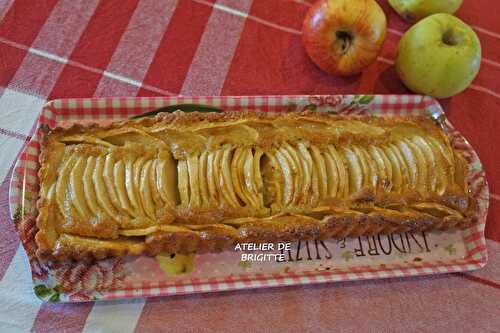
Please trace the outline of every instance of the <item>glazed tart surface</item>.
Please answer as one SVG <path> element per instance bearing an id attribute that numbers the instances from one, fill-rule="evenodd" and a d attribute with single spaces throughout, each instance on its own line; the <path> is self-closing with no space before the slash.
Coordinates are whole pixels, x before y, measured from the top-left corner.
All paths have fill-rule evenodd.
<path id="1" fill-rule="evenodd" d="M 45 130 L 40 159 L 40 194 L 38 204 L 37 232 L 38 256 L 42 259 L 62 260 L 73 259 L 99 259 L 111 256 L 148 254 L 153 255 L 164 251 L 181 253 L 215 251 L 230 248 L 239 242 L 269 242 L 318 239 L 410 231 L 439 230 L 468 226 L 472 223 L 476 204 L 469 195 L 465 179 L 467 164 L 461 155 L 451 147 L 448 136 L 433 120 L 420 117 L 410 118 L 351 117 L 314 113 L 259 113 L 255 112 L 189 113 L 177 112 L 139 120 L 122 122 L 103 127 L 95 125 Z"/>

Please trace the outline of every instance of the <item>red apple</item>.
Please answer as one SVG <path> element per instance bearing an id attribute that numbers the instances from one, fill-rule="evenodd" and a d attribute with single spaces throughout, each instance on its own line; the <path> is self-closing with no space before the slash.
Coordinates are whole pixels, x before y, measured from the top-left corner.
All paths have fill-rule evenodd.
<path id="1" fill-rule="evenodd" d="M 375 0 L 319 0 L 309 9 L 303 24 L 303 41 L 307 52 L 313 62 L 326 72 L 336 75 L 347 76 L 356 74 L 375 61 L 380 51 L 386 35 L 387 26 L 386 17 L 382 9 Z"/>

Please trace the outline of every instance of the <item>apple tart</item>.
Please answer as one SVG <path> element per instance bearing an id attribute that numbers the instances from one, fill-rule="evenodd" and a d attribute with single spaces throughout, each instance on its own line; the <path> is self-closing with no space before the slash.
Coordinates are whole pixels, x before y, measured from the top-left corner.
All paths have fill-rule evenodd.
<path id="1" fill-rule="evenodd" d="M 40 181 L 36 240 L 39 258 L 44 260 L 99 259 L 111 256 L 156 254 L 164 251 L 182 253 L 214 251 L 230 248 L 239 242 L 269 242 L 318 239 L 412 231 L 439 230 L 467 226 L 474 222 L 475 203 L 469 194 L 465 178 L 468 163 L 451 145 L 448 136 L 433 120 L 422 118 L 398 118 L 335 116 L 322 113 L 260 113 L 256 112 L 190 113 L 177 112 L 103 126 L 93 125 L 75 125 L 69 128 L 44 129 L 39 175 Z"/>

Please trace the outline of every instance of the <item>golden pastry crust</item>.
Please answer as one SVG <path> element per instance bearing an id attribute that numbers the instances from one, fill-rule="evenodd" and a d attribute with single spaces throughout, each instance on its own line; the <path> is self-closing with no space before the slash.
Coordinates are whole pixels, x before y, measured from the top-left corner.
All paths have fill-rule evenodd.
<path id="1" fill-rule="evenodd" d="M 44 129 L 40 158 L 40 197 L 38 201 L 37 235 L 38 257 L 43 260 L 89 260 L 115 256 L 177 252 L 182 253 L 216 251 L 229 248 L 240 242 L 271 242 L 319 239 L 400 232 L 463 228 L 474 222 L 475 202 L 469 195 L 465 178 L 467 165 L 460 153 L 451 147 L 447 134 L 432 120 L 422 117 L 393 118 L 341 116 L 310 112 L 281 114 L 252 112 L 196 113 L 176 112 L 138 120 L 113 123 L 106 126 L 92 125 L 75 125 L 69 128 Z"/>

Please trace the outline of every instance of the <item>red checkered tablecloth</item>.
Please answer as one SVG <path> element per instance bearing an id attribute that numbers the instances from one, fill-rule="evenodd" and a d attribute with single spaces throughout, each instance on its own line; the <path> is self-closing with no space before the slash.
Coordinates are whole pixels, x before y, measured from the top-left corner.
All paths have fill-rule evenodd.
<path id="1" fill-rule="evenodd" d="M 475 147 L 486 169 L 492 195 L 486 232 L 489 262 L 486 268 L 476 272 L 417 278 L 318 285 L 100 303 L 60 304 L 41 303 L 34 295 L 27 259 L 13 226 L 8 207 L 8 188 L 13 163 L 22 147 L 32 134 L 38 113 L 46 100 L 64 97 L 203 95 L 254 95 L 287 94 L 408 93 L 397 78 L 392 65 L 400 36 L 408 27 L 389 7 L 385 1 L 380 1 L 388 17 L 389 31 L 381 57 L 360 76 L 344 79 L 328 76 L 317 69 L 305 55 L 300 34 L 302 20 L 312 0 L 38 0 L 0 0 L 0 328 L 1 332 L 33 331 L 37 332 L 80 331 L 126 332 L 135 331 L 325 331 L 457 331 L 498 331 L 500 326 L 500 168 L 498 164 L 500 116 L 500 30 L 494 0 L 466 0 L 457 15 L 475 28 L 483 46 L 482 70 L 467 92 L 441 102 L 450 120 Z"/>

